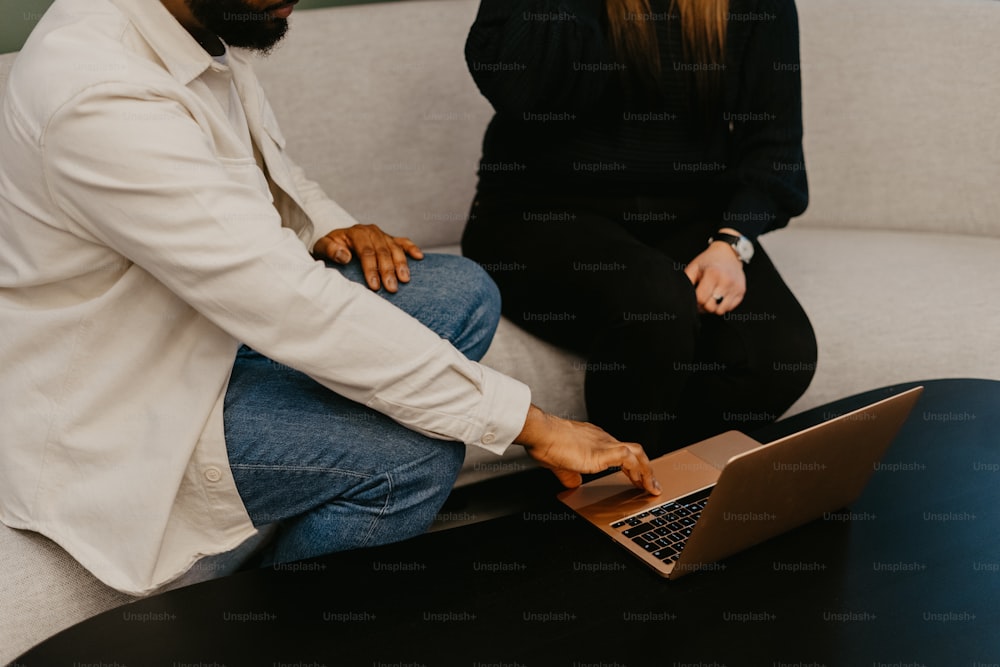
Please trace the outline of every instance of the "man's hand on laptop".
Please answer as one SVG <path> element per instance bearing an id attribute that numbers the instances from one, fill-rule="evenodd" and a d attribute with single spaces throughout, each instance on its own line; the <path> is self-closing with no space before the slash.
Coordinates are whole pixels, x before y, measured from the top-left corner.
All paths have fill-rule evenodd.
<path id="1" fill-rule="evenodd" d="M 419 247 L 408 238 L 394 237 L 385 232 L 375 225 L 358 224 L 348 228 L 334 230 L 316 242 L 312 253 L 316 256 L 346 265 L 357 255 L 368 286 L 375 291 L 383 287 L 390 293 L 398 292 L 398 282 L 407 283 L 410 279 L 407 256 L 419 260 L 424 256 Z"/>
<path id="2" fill-rule="evenodd" d="M 613 467 L 620 467 L 636 487 L 642 488 L 654 495 L 660 495 L 660 486 L 654 475 L 648 458 L 639 444 L 620 442 L 600 428 L 592 424 L 563 419 L 549 414 L 532 405 L 529 410 L 525 425 L 515 442 L 524 446 L 529 454 L 543 466 L 552 470 L 563 485 L 573 489 L 582 483 L 581 473 L 598 473 Z"/>

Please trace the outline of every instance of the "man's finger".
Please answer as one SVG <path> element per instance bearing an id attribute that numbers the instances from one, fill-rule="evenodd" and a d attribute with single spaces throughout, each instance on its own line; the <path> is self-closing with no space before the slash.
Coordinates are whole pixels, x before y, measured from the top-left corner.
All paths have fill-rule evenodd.
<path id="1" fill-rule="evenodd" d="M 640 446 L 633 443 L 623 443 L 623 447 L 618 455 L 619 465 L 635 486 L 642 488 L 653 495 L 660 495 L 660 486 L 653 472 L 650 461 Z"/>
<path id="2" fill-rule="evenodd" d="M 350 262 L 351 257 L 351 253 L 345 244 L 327 235 L 318 241 L 315 248 L 316 253 L 333 261 L 340 264 L 346 264 Z"/>
<path id="3" fill-rule="evenodd" d="M 406 254 L 415 259 L 423 259 L 424 255 L 421 249 L 412 241 L 408 238 L 404 237 L 394 237 L 394 241 L 401 247 Z"/>
<path id="4" fill-rule="evenodd" d="M 399 281 L 405 283 L 410 280 L 410 274 L 408 266 L 407 256 L 404 249 L 399 245 L 392 242 L 389 246 L 395 270 L 395 274 Z"/>
<path id="5" fill-rule="evenodd" d="M 383 244 L 381 238 L 379 243 L 376 247 L 376 254 L 378 266 L 378 271 L 380 275 L 382 284 L 389 292 L 395 292 L 398 290 L 397 275 L 397 268 L 394 260 L 393 255 L 388 246 Z"/>
<path id="6" fill-rule="evenodd" d="M 361 227 L 353 238 L 353 242 L 362 262 L 362 267 L 369 285 L 374 285 L 373 289 L 378 289 L 379 284 L 391 293 L 397 292 L 398 287 L 395 265 L 389 242 L 391 238 L 375 225 L 366 225 Z"/>
<path id="7" fill-rule="evenodd" d="M 355 244 L 362 271 L 368 285 L 373 290 L 378 290 L 381 286 L 381 281 L 379 275 L 378 259 L 375 250 L 369 245 L 360 248 L 356 242 Z"/>

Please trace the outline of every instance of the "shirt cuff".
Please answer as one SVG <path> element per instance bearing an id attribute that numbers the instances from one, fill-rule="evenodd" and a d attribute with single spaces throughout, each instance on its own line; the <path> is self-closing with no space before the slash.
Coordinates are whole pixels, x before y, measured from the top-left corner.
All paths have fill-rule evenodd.
<path id="1" fill-rule="evenodd" d="M 486 366 L 481 366 L 483 373 L 483 385 L 485 392 L 483 403 L 483 428 L 478 437 L 466 443 L 480 447 L 498 455 L 502 455 L 523 429 L 531 402 L 531 392 L 527 385 Z"/>

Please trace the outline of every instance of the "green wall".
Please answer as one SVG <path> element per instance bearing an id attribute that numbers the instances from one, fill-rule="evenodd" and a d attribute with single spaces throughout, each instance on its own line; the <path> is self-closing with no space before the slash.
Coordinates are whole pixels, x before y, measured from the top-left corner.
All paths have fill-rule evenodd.
<path id="1" fill-rule="evenodd" d="M 52 0 L 0 0 L 0 52 L 3 53 L 18 50 L 47 7 L 51 4 Z M 298 8 L 308 8 L 376 2 L 386 0 L 301 0 Z"/>

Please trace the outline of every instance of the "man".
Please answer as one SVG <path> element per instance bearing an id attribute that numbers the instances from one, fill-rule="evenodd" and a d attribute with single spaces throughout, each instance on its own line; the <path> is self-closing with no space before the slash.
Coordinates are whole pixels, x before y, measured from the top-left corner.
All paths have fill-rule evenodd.
<path id="1" fill-rule="evenodd" d="M 497 292 L 475 265 L 458 257 L 426 257 L 411 242 L 355 222 L 290 160 L 270 107 L 240 47 L 266 52 L 283 36 L 294 3 L 243 0 L 56 0 L 27 42 L 10 75 L 0 117 L 0 391 L 0 521 L 47 534 L 108 585 L 133 594 L 147 593 L 185 572 L 200 557 L 232 549 L 266 523 L 280 526 L 269 557 L 281 561 L 401 539 L 424 531 L 448 493 L 469 443 L 500 453 L 515 441 L 569 486 L 580 484 L 580 474 L 620 465 L 636 485 L 656 494 L 658 487 L 641 446 L 619 443 L 596 427 L 550 416 L 531 405 L 527 387 L 471 360 L 485 353 L 498 318 Z"/>

